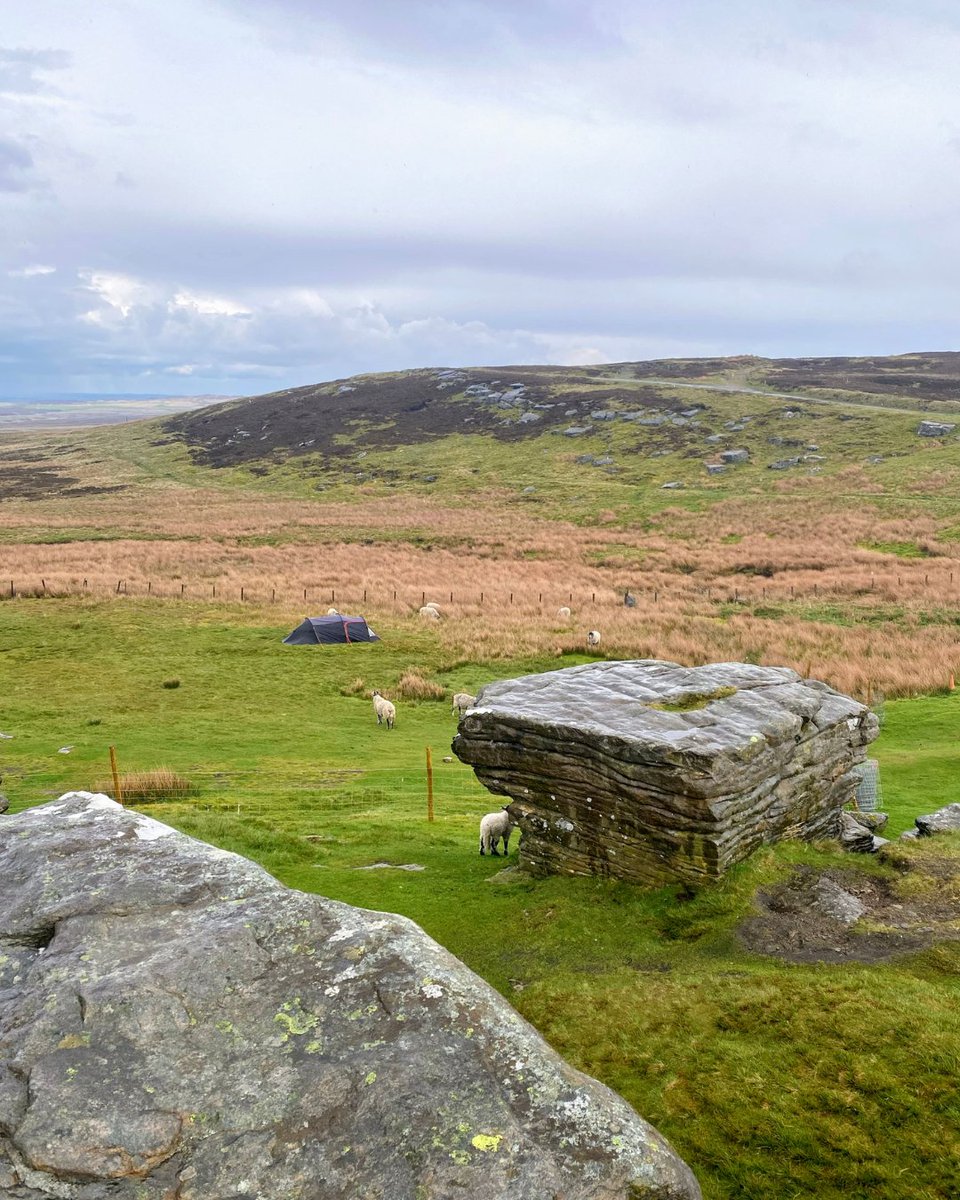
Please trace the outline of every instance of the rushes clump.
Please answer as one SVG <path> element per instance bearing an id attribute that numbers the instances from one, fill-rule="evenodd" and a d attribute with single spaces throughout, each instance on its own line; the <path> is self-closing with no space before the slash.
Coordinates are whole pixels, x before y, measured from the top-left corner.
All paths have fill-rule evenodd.
<path id="1" fill-rule="evenodd" d="M 423 677 L 418 670 L 410 669 L 402 674 L 398 682 L 396 690 L 399 697 L 408 700 L 446 700 L 446 689 L 441 685 Z"/>
<path id="2" fill-rule="evenodd" d="M 195 792 L 195 788 L 191 781 L 169 768 L 159 767 L 154 769 L 125 773 L 120 776 L 120 785 L 123 803 L 135 805 L 185 800 Z M 112 795 L 113 789 L 111 781 L 97 789 Z"/>

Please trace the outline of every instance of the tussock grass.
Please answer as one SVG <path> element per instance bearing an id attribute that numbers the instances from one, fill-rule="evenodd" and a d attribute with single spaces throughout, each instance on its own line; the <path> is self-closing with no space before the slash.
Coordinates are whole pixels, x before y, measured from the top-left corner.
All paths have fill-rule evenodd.
<path id="1" fill-rule="evenodd" d="M 399 697 L 406 700 L 444 700 L 447 696 L 447 691 L 442 685 L 423 677 L 419 669 L 407 669 L 401 676 L 397 683 L 396 692 Z"/>
<path id="2" fill-rule="evenodd" d="M 185 800 L 197 790 L 190 780 L 167 767 L 157 767 L 152 769 L 123 773 L 119 776 L 121 793 L 125 804 L 133 806 Z M 113 797 L 114 790 L 112 780 L 102 783 L 98 789 Z"/>

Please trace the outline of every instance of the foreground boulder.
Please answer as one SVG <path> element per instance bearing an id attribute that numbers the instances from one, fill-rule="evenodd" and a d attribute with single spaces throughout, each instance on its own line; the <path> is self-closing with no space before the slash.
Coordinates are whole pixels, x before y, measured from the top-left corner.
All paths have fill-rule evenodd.
<path id="1" fill-rule="evenodd" d="M 567 1066 L 500 996 L 405 918 L 366 911 L 285 888 L 252 862 L 195 841 L 100 796 L 74 792 L 49 805 L 4 818 L 0 853 L 0 1196 L 26 1200 L 225 1200 L 248 1196 L 269 1200 L 440 1200 L 455 1196 L 530 1200 L 638 1197 L 690 1200 L 700 1196 L 695 1180 L 666 1142 L 613 1092 Z"/>
<path id="2" fill-rule="evenodd" d="M 512 797 L 510 811 L 521 830 L 520 864 L 535 871 L 610 875 L 635 882 L 658 885 L 678 879 L 692 882 L 718 876 L 764 843 L 790 838 L 835 837 L 842 807 L 854 799 L 859 779 L 854 769 L 878 731 L 877 718 L 867 707 L 814 680 L 804 680 L 792 670 L 731 663 L 692 668 L 655 660 L 598 663 L 493 683 L 482 689 L 460 726 L 452 748 L 492 792 Z"/>

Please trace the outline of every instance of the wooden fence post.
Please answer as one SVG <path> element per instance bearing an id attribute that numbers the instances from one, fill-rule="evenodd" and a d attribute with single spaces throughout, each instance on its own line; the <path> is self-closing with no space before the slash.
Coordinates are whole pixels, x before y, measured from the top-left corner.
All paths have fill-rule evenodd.
<path id="1" fill-rule="evenodd" d="M 115 748 L 112 744 L 109 749 L 110 760 L 115 792 L 114 798 L 118 804 L 123 805 L 123 800 Z"/>
<path id="2" fill-rule="evenodd" d="M 434 821 L 433 775 L 431 750 L 429 746 L 426 749 L 427 802 L 427 817 L 429 823 Z"/>

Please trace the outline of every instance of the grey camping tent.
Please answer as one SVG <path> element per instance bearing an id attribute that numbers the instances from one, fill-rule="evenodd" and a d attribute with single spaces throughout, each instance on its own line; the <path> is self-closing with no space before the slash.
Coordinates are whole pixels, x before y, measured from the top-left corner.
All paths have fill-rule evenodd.
<path id="1" fill-rule="evenodd" d="M 308 617 L 283 640 L 284 644 L 299 645 L 334 644 L 350 644 L 362 642 L 375 642 L 381 639 L 369 628 L 364 617 L 336 614 L 316 617 Z"/>

